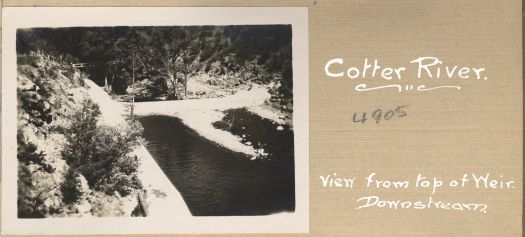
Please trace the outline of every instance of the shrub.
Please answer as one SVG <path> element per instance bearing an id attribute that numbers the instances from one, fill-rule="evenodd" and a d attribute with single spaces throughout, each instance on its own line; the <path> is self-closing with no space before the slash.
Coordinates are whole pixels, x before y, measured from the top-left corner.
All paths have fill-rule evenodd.
<path id="1" fill-rule="evenodd" d="M 93 142 L 97 134 L 97 123 L 100 112 L 98 105 L 89 100 L 84 100 L 81 105 L 79 110 L 72 114 L 70 119 L 71 121 L 70 125 L 65 130 L 67 144 L 62 152 L 63 157 L 70 166 L 74 167 L 78 167 L 84 164 L 97 161 L 95 145 Z"/>
<path id="2" fill-rule="evenodd" d="M 31 164 L 36 164 L 40 166 L 45 172 L 50 173 L 54 172 L 55 168 L 51 165 L 47 163 L 45 159 L 45 155 L 42 151 L 38 151 L 37 146 L 31 142 L 25 143 L 20 137 L 21 132 L 20 131 L 17 137 L 18 141 L 17 154 L 18 161 L 22 163 L 27 166 Z"/>
<path id="3" fill-rule="evenodd" d="M 117 127 L 113 127 L 97 125 L 98 117 L 100 113 L 98 106 L 87 100 L 85 100 L 78 112 L 74 114 L 70 125 L 66 130 L 66 144 L 62 152 L 64 158 L 73 169 L 83 175 L 92 189 L 109 194 L 113 194 L 116 192 L 123 196 L 129 195 L 134 190 L 142 187 L 136 175 L 139 164 L 139 160 L 131 156 L 132 149 L 138 144 L 142 129 L 138 123 L 129 121 L 128 124 Z"/>

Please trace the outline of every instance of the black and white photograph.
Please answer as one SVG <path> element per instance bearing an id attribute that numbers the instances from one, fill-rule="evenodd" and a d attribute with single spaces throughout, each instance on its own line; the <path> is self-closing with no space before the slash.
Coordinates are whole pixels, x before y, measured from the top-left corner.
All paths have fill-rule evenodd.
<path id="1" fill-rule="evenodd" d="M 15 111 L 16 138 L 9 138 L 16 149 L 16 220 L 74 220 L 78 224 L 82 219 L 109 218 L 137 221 L 153 218 L 176 221 L 195 232 L 207 232 L 205 227 L 190 222 L 194 219 L 219 217 L 228 224 L 237 225 L 234 219 L 275 217 L 285 219 L 302 213 L 305 208 L 303 193 L 308 184 L 306 177 L 308 166 L 304 143 L 297 141 L 299 135 L 308 133 L 302 117 L 298 123 L 296 107 L 304 114 L 305 96 L 298 99 L 297 88 L 307 88 L 308 78 L 297 72 L 294 51 L 303 50 L 294 46 L 294 25 L 290 23 L 224 24 L 201 21 L 190 24 L 133 24 L 86 25 L 82 24 L 18 27 L 14 30 L 16 47 L 16 80 L 9 78 L 16 87 Z M 198 14 L 210 14 L 209 10 Z M 220 14 L 210 18 L 221 18 Z"/>
<path id="2" fill-rule="evenodd" d="M 148 215 L 147 198 L 151 195 L 161 197 L 167 191 L 156 188 L 144 193 L 145 186 L 139 173 L 141 161 L 150 158 L 149 154 L 139 151 L 142 143 L 165 173 L 143 173 L 148 176 L 166 175 L 181 194 L 192 215 L 264 215 L 282 211 L 293 212 L 295 207 L 294 183 L 293 102 L 291 25 L 266 25 L 261 26 L 189 26 L 155 27 L 40 28 L 17 30 L 18 133 L 17 138 L 19 167 L 18 174 L 18 217 L 25 218 L 77 215 L 81 216 Z M 137 206 L 132 210 L 125 207 Z"/>

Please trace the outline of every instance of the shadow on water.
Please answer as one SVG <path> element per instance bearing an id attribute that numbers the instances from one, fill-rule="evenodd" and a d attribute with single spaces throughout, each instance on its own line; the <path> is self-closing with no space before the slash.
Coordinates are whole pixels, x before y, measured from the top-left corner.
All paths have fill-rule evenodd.
<path id="1" fill-rule="evenodd" d="M 244 154 L 234 152 L 204 138 L 185 125 L 177 118 L 166 116 L 148 116 L 138 119 L 144 125 L 144 137 L 146 141 L 146 146 L 165 173 L 182 195 L 192 214 L 198 216 L 243 215 L 264 215 L 286 211 L 295 211 L 294 161 L 293 132 L 287 126 L 281 131 L 277 130 L 275 124 L 243 109 L 227 111 L 224 120 L 228 126 L 222 128 L 240 136 L 244 135 L 243 142 L 249 142 L 257 148 L 263 148 L 268 154 L 268 159 L 262 159 L 252 160 Z"/>

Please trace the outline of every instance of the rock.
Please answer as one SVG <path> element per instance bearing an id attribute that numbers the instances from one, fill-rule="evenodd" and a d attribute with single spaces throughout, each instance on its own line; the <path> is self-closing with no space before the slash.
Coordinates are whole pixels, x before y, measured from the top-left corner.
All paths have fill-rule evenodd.
<path id="1" fill-rule="evenodd" d="M 50 97 L 49 100 L 49 104 L 53 105 L 56 104 L 56 98 L 54 97 Z"/>
<path id="2" fill-rule="evenodd" d="M 90 191 L 89 185 L 86 179 L 82 174 L 78 173 L 77 174 L 76 178 L 75 176 L 76 190 L 79 192 L 80 196 L 82 199 L 86 197 Z"/>
<path id="3" fill-rule="evenodd" d="M 285 130 L 284 129 L 284 127 L 280 126 L 279 125 L 276 129 L 279 131 Z"/>
<path id="4" fill-rule="evenodd" d="M 249 141 L 245 143 L 245 144 L 249 146 L 253 144 Z"/>
<path id="5" fill-rule="evenodd" d="M 49 110 L 50 110 L 51 106 L 51 104 L 50 103 L 46 101 L 42 101 L 42 105 L 43 107 L 46 111 Z"/>
<path id="6" fill-rule="evenodd" d="M 86 200 L 81 200 L 76 206 L 77 210 L 81 217 L 82 216 L 91 216 L 91 209 L 92 207 L 90 203 Z"/>
<path id="7" fill-rule="evenodd" d="M 45 199 L 44 200 L 42 205 L 47 209 L 51 209 L 59 207 L 62 203 L 61 199 L 57 196 L 52 196 L 54 197 L 49 197 Z"/>
<path id="8" fill-rule="evenodd" d="M 250 158 L 250 160 L 254 160 L 258 158 L 255 156 L 254 156 Z"/>

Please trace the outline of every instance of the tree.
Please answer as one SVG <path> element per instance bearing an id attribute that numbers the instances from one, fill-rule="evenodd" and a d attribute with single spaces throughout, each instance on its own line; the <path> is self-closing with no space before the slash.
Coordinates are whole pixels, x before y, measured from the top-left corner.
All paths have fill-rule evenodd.
<path id="1" fill-rule="evenodd" d="M 89 100 L 85 100 L 79 109 L 71 118 L 71 123 L 66 130 L 66 143 L 62 152 L 62 155 L 72 170 L 72 173 L 79 173 L 83 175 L 92 189 L 110 194 L 117 192 L 124 196 L 141 187 L 141 185 L 136 173 L 139 165 L 137 158 L 131 155 L 133 148 L 139 143 L 139 139 L 142 132 L 142 127 L 135 121 L 128 121 L 128 124 L 117 127 L 102 126 L 97 124 L 100 113 L 98 106 Z"/>
<path id="2" fill-rule="evenodd" d="M 196 73 L 196 72 L 199 67 L 199 58 L 194 54 L 190 48 L 186 48 L 186 49 L 181 50 L 177 56 L 175 63 L 175 70 L 182 75 L 183 84 L 184 90 L 184 99 L 188 98 L 187 97 L 187 83 L 190 76 Z"/>
<path id="3" fill-rule="evenodd" d="M 146 64 L 140 59 L 144 56 L 140 55 L 141 48 L 145 47 L 145 41 L 139 37 L 137 33 L 133 31 L 127 35 L 127 37 L 118 39 L 114 42 L 112 47 L 108 54 L 111 55 L 111 60 L 106 62 L 109 74 L 112 74 L 110 84 L 113 89 L 114 87 L 115 78 L 117 78 L 119 86 L 116 91 L 120 93 L 125 92 L 128 85 L 133 85 L 135 77 L 139 78 L 146 74 Z"/>
<path id="4" fill-rule="evenodd" d="M 149 71 L 153 71 L 157 74 L 163 75 L 166 79 L 171 88 L 171 96 L 174 98 L 178 98 L 178 93 L 177 89 L 179 82 L 177 74 L 176 60 L 189 43 L 185 31 L 178 29 L 162 28 L 146 28 L 138 30 L 136 34 L 142 39 L 144 44 L 139 49 L 139 53 L 144 56 L 142 62 L 147 65 Z"/>
<path id="5" fill-rule="evenodd" d="M 17 53 L 26 53 L 36 50 L 45 50 L 53 55 L 64 54 L 70 54 L 81 62 L 93 63 L 94 67 L 85 69 L 92 80 L 102 85 L 106 76 L 111 82 L 113 91 L 118 94 L 125 93 L 128 86 L 132 84 L 133 70 L 138 81 L 148 78 L 161 76 L 169 87 L 168 92 L 170 97 L 178 99 L 186 95 L 188 81 L 197 70 L 190 68 L 194 65 L 217 63 L 220 69 L 217 75 L 243 73 L 245 64 L 249 64 L 253 66 L 247 74 L 248 78 L 259 83 L 268 83 L 268 80 L 274 80 L 273 73 L 281 74 L 282 82 L 281 92 L 291 92 L 293 86 L 292 73 L 292 31 L 290 25 L 247 25 L 245 26 L 177 26 L 133 27 L 122 26 L 118 27 L 81 27 L 22 29 L 17 30 Z M 133 49 L 138 54 L 142 55 L 137 62 L 135 70 L 132 69 Z M 202 71 L 209 73 L 210 65 Z M 109 67 L 107 62 L 117 62 Z M 259 55 L 258 60 L 253 60 L 255 55 Z M 235 55 L 234 60 L 230 61 L 231 55 Z M 179 88 L 185 89 L 180 94 Z"/>

